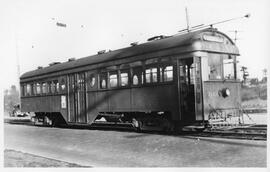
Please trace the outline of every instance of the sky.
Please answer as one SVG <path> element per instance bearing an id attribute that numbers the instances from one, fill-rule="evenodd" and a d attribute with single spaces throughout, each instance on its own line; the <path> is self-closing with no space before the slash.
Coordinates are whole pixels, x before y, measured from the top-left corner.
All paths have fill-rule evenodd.
<path id="1" fill-rule="evenodd" d="M 0 0 L 0 42 L 1 74 L 1 86 L 5 89 L 18 82 L 18 72 L 17 67 L 19 63 L 19 74 L 35 69 L 39 66 L 47 66 L 52 62 L 62 62 L 66 61 L 70 58 L 80 58 L 95 54 L 100 50 L 113 50 L 130 46 L 130 42 L 145 42 L 150 37 L 158 35 L 172 35 L 177 33 L 178 31 L 186 28 L 186 22 L 185 7 L 187 7 L 191 26 L 202 24 L 207 24 L 243 16 L 248 13 L 252 16 L 247 19 L 241 19 L 214 26 L 219 30 L 227 34 L 232 38 L 235 36 L 233 31 L 237 30 L 239 39 L 236 43 L 239 48 L 240 54 L 238 66 L 247 66 L 251 77 L 262 77 L 262 69 L 269 68 L 270 42 L 270 19 L 270 14 L 269 9 L 270 5 L 270 1 L 266 0 L 135 0 L 34 0 Z M 66 23 L 67 27 L 57 27 L 56 22 Z"/>

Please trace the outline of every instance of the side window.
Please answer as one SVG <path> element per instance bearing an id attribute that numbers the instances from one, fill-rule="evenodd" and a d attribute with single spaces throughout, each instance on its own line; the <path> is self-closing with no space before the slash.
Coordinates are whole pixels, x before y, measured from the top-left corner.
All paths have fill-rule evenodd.
<path id="1" fill-rule="evenodd" d="M 52 94 L 56 93 L 55 92 L 55 84 L 53 80 L 50 84 L 50 89 Z"/>
<path id="2" fill-rule="evenodd" d="M 22 83 L 20 87 L 21 91 L 21 96 L 25 96 L 24 87 L 24 85 Z"/>
<path id="3" fill-rule="evenodd" d="M 51 86 L 50 88 L 51 82 L 47 82 L 47 93 L 49 93 L 50 95 L 51 91 Z"/>
<path id="4" fill-rule="evenodd" d="M 60 89 L 60 86 L 58 81 L 56 79 L 55 83 L 56 89 L 56 93 L 59 93 Z"/>
<path id="5" fill-rule="evenodd" d="M 33 86 L 33 95 L 37 95 L 36 87 L 36 83 L 35 83 L 31 86 Z"/>
<path id="6" fill-rule="evenodd" d="M 106 89 L 107 87 L 107 73 L 103 73 L 99 75 L 100 83 L 99 84 L 101 89 Z"/>
<path id="7" fill-rule="evenodd" d="M 166 82 L 173 81 L 173 66 L 164 66 L 166 67 L 161 67 L 160 70 L 160 82 Z"/>
<path id="8" fill-rule="evenodd" d="M 66 89 L 66 83 L 64 78 L 61 78 L 60 85 L 61 92 L 64 92 Z"/>
<path id="9" fill-rule="evenodd" d="M 138 67 L 136 68 L 132 68 L 132 85 L 138 85 L 143 84 L 143 79 L 144 81 L 143 76 L 144 78 L 143 71 L 142 67 Z"/>
<path id="10" fill-rule="evenodd" d="M 109 78 L 110 87 L 113 88 L 117 87 L 118 85 L 118 81 L 117 74 L 115 71 L 114 73 L 110 73 Z"/>
<path id="11" fill-rule="evenodd" d="M 120 81 L 121 81 L 120 85 L 123 86 L 128 86 L 129 82 L 129 75 L 128 71 L 121 71 L 120 76 Z"/>
<path id="12" fill-rule="evenodd" d="M 32 94 L 31 84 L 27 84 L 26 87 L 26 95 L 29 96 Z"/>
<path id="13" fill-rule="evenodd" d="M 155 67 L 153 68 L 147 68 L 145 71 L 146 84 L 147 83 L 153 83 L 157 82 L 157 68 Z"/>
<path id="14" fill-rule="evenodd" d="M 48 93 L 47 90 L 47 83 L 42 83 L 42 92 L 43 94 L 47 94 Z"/>
<path id="15" fill-rule="evenodd" d="M 90 74 L 89 79 L 89 86 L 90 88 L 94 88 L 94 87 L 96 83 L 96 78 L 94 74 Z"/>
<path id="16" fill-rule="evenodd" d="M 37 94 L 41 94 L 41 88 L 40 83 L 36 83 L 36 86 Z"/>

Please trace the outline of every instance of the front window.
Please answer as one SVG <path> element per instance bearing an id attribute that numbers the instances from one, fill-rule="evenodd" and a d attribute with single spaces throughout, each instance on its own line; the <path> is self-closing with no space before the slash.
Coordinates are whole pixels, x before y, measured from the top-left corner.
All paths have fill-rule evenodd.
<path id="1" fill-rule="evenodd" d="M 235 60 L 231 56 L 223 54 L 209 54 L 208 60 L 209 78 L 211 80 L 232 79 L 235 79 Z"/>
<path id="2" fill-rule="evenodd" d="M 234 58 L 233 58 L 230 56 L 226 57 L 228 58 L 223 58 L 223 62 L 224 74 L 224 79 L 235 79 L 235 72 L 234 68 L 235 68 Z"/>

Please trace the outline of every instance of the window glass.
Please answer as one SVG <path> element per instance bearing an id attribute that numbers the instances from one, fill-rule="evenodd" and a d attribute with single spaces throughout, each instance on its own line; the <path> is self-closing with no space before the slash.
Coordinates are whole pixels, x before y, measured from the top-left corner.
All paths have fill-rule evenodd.
<path id="1" fill-rule="evenodd" d="M 136 67 L 132 69 L 132 76 L 133 74 L 132 79 L 132 84 L 135 85 L 143 84 L 144 79 L 142 78 L 144 78 L 143 71 L 142 67 Z"/>
<path id="2" fill-rule="evenodd" d="M 150 83 L 151 81 L 151 69 L 149 69 L 145 70 L 146 83 Z"/>
<path id="3" fill-rule="evenodd" d="M 209 79 L 235 79 L 235 59 L 228 55 L 224 54 L 209 54 L 208 62 L 209 70 Z"/>
<path id="4" fill-rule="evenodd" d="M 117 87 L 118 83 L 117 74 L 110 74 L 109 79 L 110 87 L 113 87 L 111 88 L 116 87 Z"/>
<path id="5" fill-rule="evenodd" d="M 61 86 L 61 90 L 64 91 L 66 87 L 64 82 L 63 84 L 62 82 Z"/>
<path id="6" fill-rule="evenodd" d="M 31 86 L 32 85 L 28 84 L 26 86 L 26 93 L 27 95 L 31 95 L 32 93 L 31 94 L 32 89 L 31 91 Z"/>
<path id="7" fill-rule="evenodd" d="M 145 70 L 146 83 L 157 82 L 157 68 L 150 68 L 148 69 Z"/>
<path id="8" fill-rule="evenodd" d="M 56 91 L 56 93 L 59 93 L 60 88 L 59 83 L 58 81 L 55 81 Z"/>
<path id="9" fill-rule="evenodd" d="M 94 74 L 91 74 L 89 78 L 89 84 L 92 89 L 94 87 L 96 82 L 96 78 L 95 78 Z"/>
<path id="10" fill-rule="evenodd" d="M 36 84 L 34 84 L 32 85 L 33 89 L 33 95 L 36 95 L 37 93 L 36 88 Z"/>
<path id="11" fill-rule="evenodd" d="M 214 79 L 214 80 L 218 79 L 222 79 L 222 63 L 221 59 L 222 59 L 221 55 L 217 54 L 209 54 L 208 62 L 209 72 L 209 79 Z"/>
<path id="12" fill-rule="evenodd" d="M 152 76 L 152 82 L 157 82 L 157 68 L 152 68 L 152 72 L 151 70 Z"/>
<path id="13" fill-rule="evenodd" d="M 161 82 L 165 82 L 172 81 L 173 79 L 173 66 L 168 66 L 160 68 L 160 80 Z"/>
<path id="14" fill-rule="evenodd" d="M 50 85 L 51 91 L 51 93 L 54 94 L 55 92 L 55 83 L 53 82 L 52 81 Z"/>
<path id="15" fill-rule="evenodd" d="M 193 84 L 194 86 L 195 82 L 195 67 L 194 63 L 192 63 L 189 68 L 190 72 L 190 84 Z"/>
<path id="16" fill-rule="evenodd" d="M 36 83 L 37 94 L 41 94 L 41 92 L 40 83 Z"/>
<path id="17" fill-rule="evenodd" d="M 127 86 L 128 84 L 128 80 L 129 80 L 128 76 L 128 72 L 124 72 L 120 74 L 121 80 L 121 86 Z"/>
<path id="18" fill-rule="evenodd" d="M 107 88 L 107 75 L 105 72 L 104 74 L 100 74 L 100 88 L 103 89 Z"/>
<path id="19" fill-rule="evenodd" d="M 135 75 L 133 75 L 133 85 L 138 85 L 139 83 L 138 77 L 135 73 Z"/>
<path id="20" fill-rule="evenodd" d="M 234 58 L 232 58 L 229 56 L 225 57 L 223 59 L 223 65 L 224 75 L 224 79 L 235 79 L 235 69 Z"/>
<path id="21" fill-rule="evenodd" d="M 24 95 L 27 96 L 27 86 L 25 85 L 23 86 L 24 90 Z"/>
<path id="22" fill-rule="evenodd" d="M 43 94 L 47 94 L 48 93 L 47 90 L 47 83 L 42 83 L 42 92 Z"/>
<path id="23" fill-rule="evenodd" d="M 21 91 L 21 95 L 24 96 L 25 96 L 24 87 L 24 85 L 21 85 L 20 87 Z"/>

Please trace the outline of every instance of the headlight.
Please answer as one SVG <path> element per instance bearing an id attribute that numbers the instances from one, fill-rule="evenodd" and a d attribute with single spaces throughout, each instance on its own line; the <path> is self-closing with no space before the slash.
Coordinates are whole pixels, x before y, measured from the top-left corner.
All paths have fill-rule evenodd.
<path id="1" fill-rule="evenodd" d="M 219 91 L 219 95 L 225 98 L 229 96 L 230 96 L 230 92 L 229 88 L 223 88 L 223 89 Z"/>
<path id="2" fill-rule="evenodd" d="M 225 90 L 226 95 L 229 96 L 230 96 L 230 91 L 227 87 Z"/>

